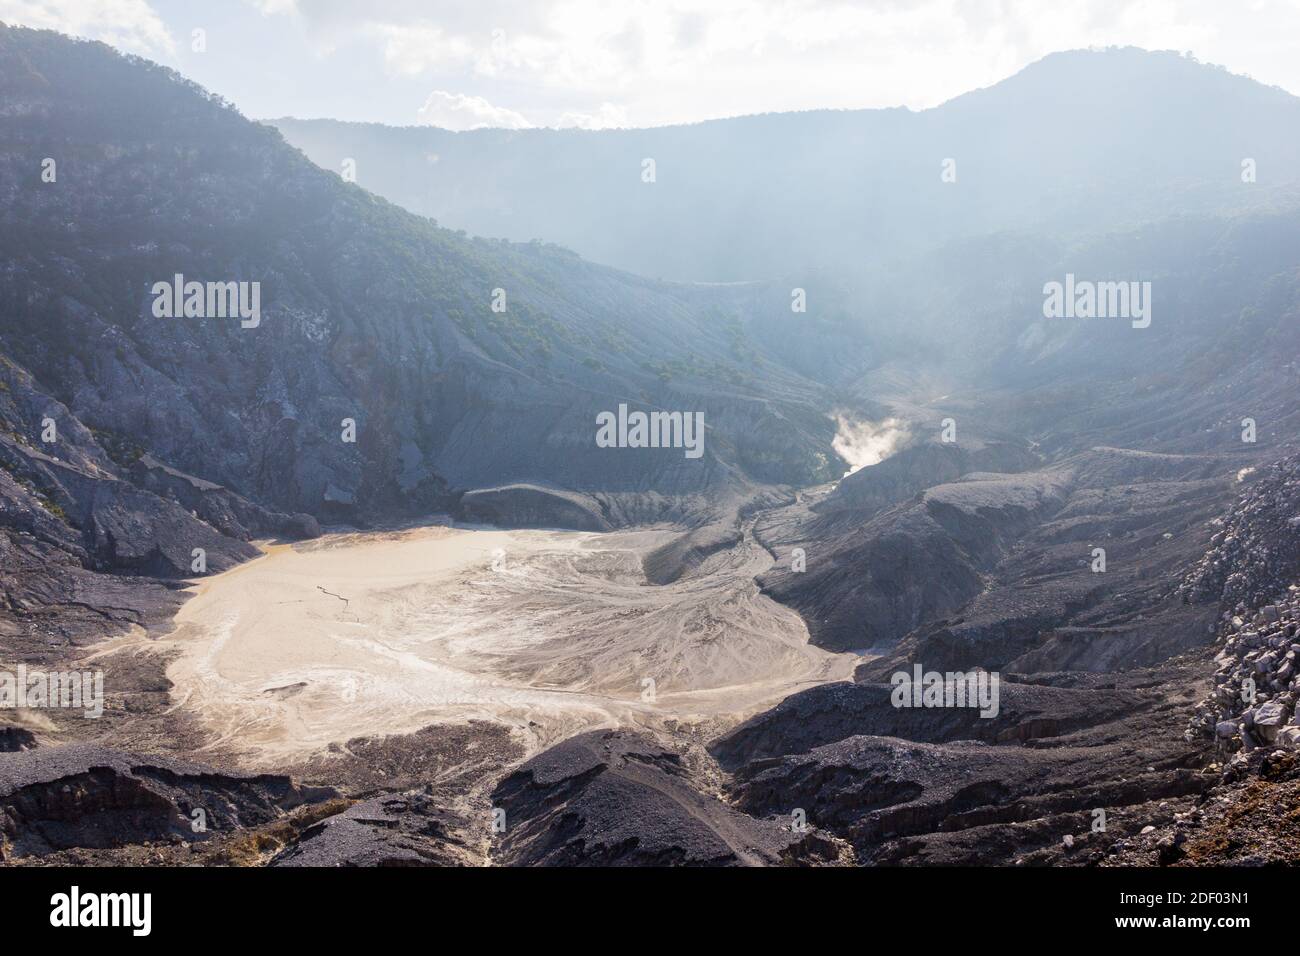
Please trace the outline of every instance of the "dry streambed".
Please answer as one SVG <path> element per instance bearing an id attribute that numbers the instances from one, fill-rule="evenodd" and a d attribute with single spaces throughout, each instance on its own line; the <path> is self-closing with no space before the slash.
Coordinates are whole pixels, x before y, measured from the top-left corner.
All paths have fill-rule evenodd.
<path id="1" fill-rule="evenodd" d="M 721 730 L 804 686 L 849 677 L 858 659 L 813 648 L 800 617 L 760 594 L 752 578 L 772 561 L 752 539 L 712 559 L 695 577 L 666 586 L 648 585 L 639 556 L 667 540 L 665 531 L 614 533 L 476 530 L 431 527 L 395 533 L 331 535 L 304 545 L 270 547 L 255 561 L 198 583 L 167 642 L 179 652 L 168 671 L 177 708 L 195 715 L 211 733 L 210 747 L 235 752 L 257 765 L 303 759 L 356 736 L 411 732 L 434 723 L 491 720 L 513 727 L 529 752 L 593 727 L 662 727 L 670 721 Z"/>

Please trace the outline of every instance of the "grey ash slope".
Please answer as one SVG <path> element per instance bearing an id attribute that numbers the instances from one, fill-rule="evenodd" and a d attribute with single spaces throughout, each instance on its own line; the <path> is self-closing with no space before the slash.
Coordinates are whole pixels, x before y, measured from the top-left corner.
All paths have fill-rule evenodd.
<path id="1" fill-rule="evenodd" d="M 1231 707 L 1236 677 L 1260 664 L 1278 668 L 1267 688 L 1283 720 L 1295 698 L 1293 665 L 1281 659 L 1295 625 L 1284 619 L 1267 658 L 1256 635 L 1227 645 L 1253 658 L 1221 665 L 1211 698 L 1211 642 L 1225 620 L 1284 590 L 1295 575 L 1300 543 L 1294 456 L 1237 480 L 1236 467 L 1278 455 L 1278 446 L 1243 460 L 1236 450 L 1178 455 L 1100 447 L 1018 474 L 969 473 L 891 505 L 923 471 L 950 463 L 924 447 L 902 452 L 876 482 L 869 468 L 831 493 L 767 515 L 759 530 L 783 557 L 795 543 L 809 549 L 808 572 L 793 575 L 779 565 L 763 581 L 773 594 L 802 610 L 815 640 L 833 647 L 878 644 L 885 653 L 859 667 L 854 682 L 804 690 L 711 743 L 710 750 L 732 777 L 732 795 L 746 812 L 777 818 L 801 806 L 812 823 L 851 843 L 858 863 L 1096 863 L 1109 859 L 1156 862 L 1154 840 L 1137 840 L 1143 827 L 1177 827 L 1178 840 L 1220 780 L 1212 732 Z M 996 670 L 1002 674 L 1001 709 L 992 720 L 961 710 L 897 710 L 890 704 L 891 674 L 917 666 L 936 671 Z M 1259 774 L 1293 782 L 1294 754 L 1277 764 L 1235 757 L 1228 780 Z M 1108 833 L 1091 832 L 1096 809 L 1109 815 Z M 1106 549 L 1106 571 L 1093 571 L 1093 547 Z M 1265 390 L 1290 389 L 1289 382 L 1274 377 Z M 1300 735 L 1275 735 L 1290 749 Z M 1230 799 L 1258 800 L 1257 788 Z M 1161 850 L 1160 863 L 1182 858 Z"/>
<path id="2" fill-rule="evenodd" d="M 630 506 L 604 501 L 610 523 L 709 509 L 701 494 L 722 498 L 754 481 L 803 482 L 827 475 L 830 424 L 818 408 L 819 387 L 780 367 L 749 344 L 732 292 L 650 281 L 588 264 L 559 248 L 464 239 L 316 168 L 267 127 L 256 125 L 167 70 L 53 34 L 6 28 L 0 34 L 0 86 L 6 98 L 0 178 L 6 263 L 0 293 L 3 350 L 87 424 L 121 436 L 168 465 L 219 483 L 272 507 L 336 518 L 389 518 L 449 508 L 462 490 L 527 482 L 626 497 Z M 595 414 L 624 402 L 638 409 L 703 410 L 709 431 L 703 460 L 662 452 L 609 455 L 594 446 Z M 242 330 L 237 321 L 154 318 L 150 287 L 178 272 L 197 280 L 261 281 L 263 324 Z M 339 441 L 340 421 L 350 416 L 359 425 L 356 445 Z M 59 160 L 57 183 L 39 181 L 44 156 Z M 496 288 L 506 290 L 507 312 L 489 309 Z"/>
<path id="3" fill-rule="evenodd" d="M 319 532 L 314 518 L 279 514 L 248 501 L 222 487 L 164 467 L 143 455 L 130 464 L 114 460 L 104 445 L 126 458 L 111 437 L 94 434 L 22 369 L 0 355 L 0 583 L 4 596 L 4 659 L 38 662 L 131 626 L 164 629 L 181 601 L 182 579 L 192 576 L 193 549 L 202 548 L 208 569 L 221 571 L 255 555 L 250 538 L 283 535 L 308 538 Z M 48 443 L 40 440 L 46 419 L 55 423 L 58 440 Z"/>
<path id="4" fill-rule="evenodd" d="M 829 846 L 809 833 L 797 833 L 781 820 L 757 820 L 738 812 L 702 790 L 704 783 L 685 764 L 681 755 L 632 732 L 591 732 L 564 742 L 527 762 L 500 782 L 493 794 L 493 805 L 505 811 L 508 826 L 494 857 L 502 864 L 536 866 L 708 866 L 767 865 L 826 855 Z"/>

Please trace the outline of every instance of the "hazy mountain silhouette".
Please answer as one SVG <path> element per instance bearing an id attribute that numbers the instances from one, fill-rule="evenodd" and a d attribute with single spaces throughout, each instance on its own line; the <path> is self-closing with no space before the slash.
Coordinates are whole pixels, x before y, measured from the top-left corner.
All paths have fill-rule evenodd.
<path id="1" fill-rule="evenodd" d="M 652 129 L 469 131 L 293 119 L 274 120 L 288 140 L 325 168 L 338 172 L 345 157 L 355 161 L 358 183 L 396 203 L 473 234 L 557 242 L 591 259 L 653 276 L 714 282 L 799 275 L 820 267 L 852 273 L 882 260 L 895 261 L 957 238 L 1020 230 L 1071 236 L 1110 231 L 1168 214 L 1255 209 L 1295 193 L 1300 177 L 1300 98 L 1173 53 L 1127 48 L 1052 54 L 1003 82 L 920 112 L 898 109 L 767 114 Z M 1241 162 L 1255 159 L 1258 182 L 1243 189 Z M 956 160 L 956 183 L 941 181 L 942 162 Z M 657 163 L 653 185 L 640 178 L 645 157 Z"/>

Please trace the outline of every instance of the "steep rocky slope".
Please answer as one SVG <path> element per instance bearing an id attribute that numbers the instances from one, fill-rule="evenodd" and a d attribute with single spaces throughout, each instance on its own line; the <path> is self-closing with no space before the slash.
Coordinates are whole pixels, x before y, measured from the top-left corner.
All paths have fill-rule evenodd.
<path id="1" fill-rule="evenodd" d="M 338 795 L 331 789 L 300 786 L 286 776 L 221 775 L 203 767 L 159 758 L 145 758 L 90 746 L 67 747 L 0 754 L 0 861 L 43 855 L 70 848 L 106 848 L 150 842 L 206 841 L 217 834 L 257 826 L 305 804 L 322 803 Z"/>
<path id="2" fill-rule="evenodd" d="M 1243 478 L 1213 477 L 1225 464 L 1202 456 L 1139 455 L 1103 448 L 1061 463 L 1072 474 L 1069 501 L 1020 539 L 989 573 L 980 594 L 949 619 L 921 626 L 885 656 L 860 666 L 856 684 L 823 686 L 802 692 L 711 743 L 710 751 L 733 775 L 733 792 L 741 809 L 771 818 L 802 808 L 816 825 L 852 843 L 859 863 L 1160 864 L 1295 860 L 1297 843 L 1286 807 L 1293 807 L 1299 734 L 1291 724 L 1295 697 L 1295 580 L 1300 526 L 1296 455 Z M 891 705 L 890 675 L 915 664 L 939 671 L 978 669 L 1001 672 L 1001 707 L 992 720 L 963 709 L 899 709 Z M 1105 543 L 1108 570 L 1098 574 L 1087 559 L 1092 541 Z M 1247 678 L 1257 686 L 1251 701 L 1244 700 Z M 1265 813 L 1272 799 L 1284 809 Z"/>
<path id="3" fill-rule="evenodd" d="M 757 821 L 732 809 L 712 795 L 701 792 L 705 785 L 683 763 L 682 756 L 629 732 L 593 732 L 567 741 L 526 763 L 499 784 L 493 794 L 493 805 L 504 811 L 507 827 L 496 857 L 501 862 L 516 865 L 650 865 L 764 865 L 827 854 L 830 845 L 818 842 L 811 831 L 798 831 L 775 820 Z"/>
<path id="4" fill-rule="evenodd" d="M 270 128 L 254 124 L 168 70 L 52 34 L 6 28 L 0 31 L 0 89 L 8 104 L 0 121 L 4 267 L 0 289 L 0 339 L 11 360 L 32 372 L 73 417 L 166 465 L 217 483 L 277 510 L 356 520 L 418 515 L 452 507 L 463 490 L 533 483 L 607 496 L 590 505 L 618 523 L 656 513 L 672 517 L 710 509 L 703 493 L 718 496 L 755 480 L 803 482 L 830 474 L 831 423 L 819 408 L 819 387 L 783 369 L 749 342 L 731 290 L 667 284 L 595 267 L 558 248 L 467 239 L 394 207 L 312 165 Z M 645 411 L 703 412 L 706 432 L 702 456 L 688 459 L 681 448 L 611 450 L 595 443 L 596 414 L 622 405 Z M 261 316 L 255 328 L 237 318 L 158 318 L 152 289 L 179 274 L 197 282 L 259 282 Z M 57 162 L 55 182 L 40 179 L 45 157 Z M 345 440 L 346 418 L 355 423 L 355 441 Z"/>
<path id="5" fill-rule="evenodd" d="M 1186 577 L 1182 589 L 1188 600 L 1211 600 L 1220 607 L 1211 690 L 1192 713 L 1184 736 L 1214 750 L 1215 786 L 1198 799 L 1112 848 L 1105 862 L 1112 865 L 1158 865 L 1225 866 L 1294 865 L 1300 858 L 1300 833 L 1295 822 L 1300 811 L 1300 730 L 1294 712 L 1300 684 L 1295 673 L 1300 635 L 1300 457 L 1292 456 L 1264 470 L 1219 521 L 1211 548 Z"/>
<path id="6" fill-rule="evenodd" d="M 1239 759 L 1259 748 L 1280 744 L 1292 749 L 1300 744 L 1300 727 L 1292 720 L 1300 684 L 1296 668 L 1300 649 L 1300 456 L 1292 456 L 1265 469 L 1223 518 L 1217 520 L 1211 548 L 1183 582 L 1182 591 L 1188 601 L 1213 599 L 1222 610 L 1216 633 L 1219 646 L 1213 694 L 1201 703 L 1200 713 L 1192 720 L 1188 735 L 1215 739 L 1225 749 L 1240 750 Z"/>
<path id="7" fill-rule="evenodd" d="M 181 580 L 195 575 L 196 552 L 209 572 L 220 571 L 257 554 L 249 539 L 269 536 L 310 537 L 320 532 L 314 519 L 305 515 L 287 515 L 256 505 L 223 487 L 164 466 L 123 446 L 110 435 L 92 432 L 28 373 L 0 353 L 0 582 L 4 599 L 0 614 L 6 638 L 0 661 L 39 661 L 131 626 L 164 627 L 181 601 Z"/>

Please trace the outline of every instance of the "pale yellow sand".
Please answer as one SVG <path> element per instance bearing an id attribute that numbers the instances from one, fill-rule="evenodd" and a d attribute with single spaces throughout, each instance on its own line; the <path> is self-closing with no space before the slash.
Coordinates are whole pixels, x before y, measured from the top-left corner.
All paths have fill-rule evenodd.
<path id="1" fill-rule="evenodd" d="M 588 728 L 626 725 L 661 726 L 665 720 L 703 721 L 716 731 L 807 685 L 849 677 L 859 657 L 829 654 L 807 644 L 807 632 L 797 615 L 758 593 L 752 577 L 772 562 L 752 541 L 711 560 L 704 575 L 663 588 L 646 584 L 637 554 L 666 540 L 663 531 L 599 535 L 575 532 L 467 530 L 433 527 L 398 533 L 331 535 L 302 547 L 273 546 L 258 560 L 198 582 L 168 641 L 182 652 L 168 671 L 177 707 L 196 713 L 214 733 L 213 746 L 233 750 L 262 765 L 306 756 L 355 736 L 410 732 L 429 724 L 478 718 L 506 722 L 531 751 Z"/>

